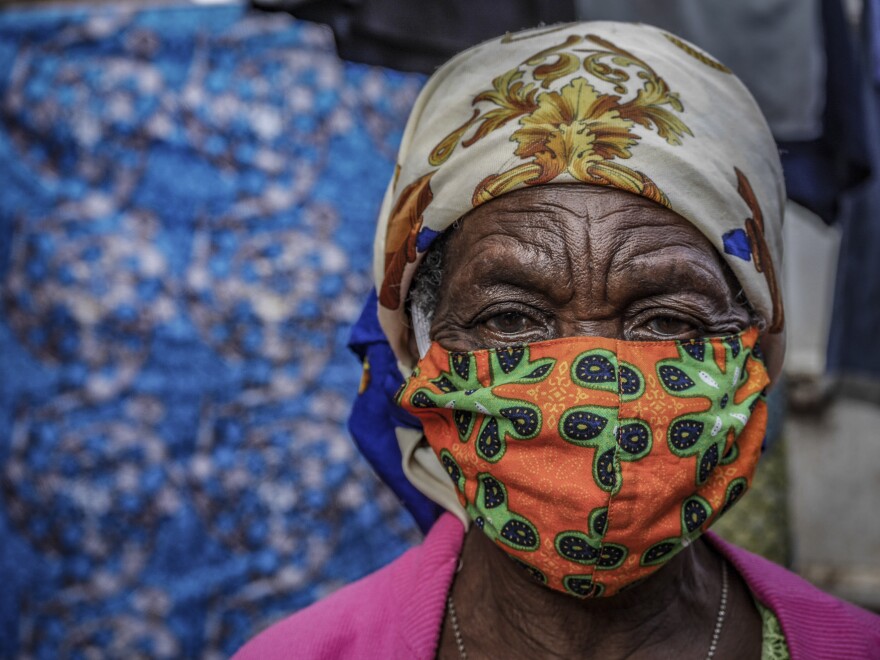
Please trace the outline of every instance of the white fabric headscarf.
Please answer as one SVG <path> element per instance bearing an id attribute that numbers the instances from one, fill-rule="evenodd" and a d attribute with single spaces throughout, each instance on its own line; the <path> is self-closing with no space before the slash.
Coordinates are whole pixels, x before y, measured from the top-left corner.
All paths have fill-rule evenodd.
<path id="1" fill-rule="evenodd" d="M 785 197 L 782 170 L 774 140 L 752 96 L 728 68 L 690 44 L 662 30 L 643 24 L 588 22 L 538 28 L 485 42 L 454 57 L 430 78 L 413 108 L 401 144 L 395 176 L 388 187 L 380 213 L 374 251 L 374 273 L 379 299 L 378 317 L 405 377 L 415 364 L 408 348 L 410 327 L 404 306 L 414 273 L 433 239 L 476 206 L 519 188 L 552 183 L 608 186 L 643 196 L 676 212 L 705 234 L 732 270 L 769 335 L 783 331 L 780 272 L 782 219 Z M 466 520 L 446 474 L 417 431 L 397 429 L 406 475 L 423 493 Z"/>

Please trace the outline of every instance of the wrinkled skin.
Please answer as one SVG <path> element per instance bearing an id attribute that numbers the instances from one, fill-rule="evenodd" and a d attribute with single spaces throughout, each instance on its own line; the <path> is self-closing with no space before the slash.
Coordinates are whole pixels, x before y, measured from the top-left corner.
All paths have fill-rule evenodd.
<path id="1" fill-rule="evenodd" d="M 430 336 L 449 349 L 468 350 L 579 335 L 590 335 L 632 340 L 667 340 L 736 332 L 748 326 L 750 319 L 735 280 L 708 240 L 691 224 L 673 212 L 644 199 L 614 189 L 572 185 L 552 185 L 523 190 L 502 197 L 471 212 L 450 239 L 446 252 L 445 274 Z M 781 362 L 777 338 L 766 337 L 762 340 L 773 380 Z"/>
<path id="2" fill-rule="evenodd" d="M 751 324 L 749 312 L 738 296 L 739 287 L 711 244 L 697 229 L 673 212 L 644 199 L 618 190 L 580 185 L 551 185 L 516 191 L 479 207 L 466 216 L 447 244 L 443 281 L 430 336 L 448 349 L 464 351 L 578 335 L 590 335 L 632 340 L 669 340 L 738 332 Z M 517 657 L 701 658 L 709 648 L 721 591 L 720 558 L 703 539 L 696 542 L 650 578 L 616 597 L 582 601 L 535 584 L 484 535 L 471 527 L 462 554 L 463 567 L 452 589 L 469 657 Z M 731 568 L 729 608 L 716 658 L 760 658 L 761 622 L 745 584 Z M 441 635 L 439 657 L 459 657 L 448 619 Z M 771 361 L 778 364 L 777 348 L 769 347 Z"/>

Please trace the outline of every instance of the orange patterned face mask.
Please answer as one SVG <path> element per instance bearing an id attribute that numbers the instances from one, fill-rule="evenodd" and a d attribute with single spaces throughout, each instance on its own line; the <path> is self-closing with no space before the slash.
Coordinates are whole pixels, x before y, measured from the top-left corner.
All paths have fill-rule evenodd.
<path id="1" fill-rule="evenodd" d="M 474 523 L 543 585 L 580 597 L 610 596 L 652 573 L 695 539 L 744 494 L 752 478 L 765 432 L 767 413 L 763 393 L 769 381 L 753 328 L 734 336 L 682 341 L 633 342 L 591 337 L 564 338 L 520 346 L 463 353 L 447 351 L 434 342 L 399 395 L 399 405 L 420 419 L 427 439 L 458 490 L 459 498 Z"/>

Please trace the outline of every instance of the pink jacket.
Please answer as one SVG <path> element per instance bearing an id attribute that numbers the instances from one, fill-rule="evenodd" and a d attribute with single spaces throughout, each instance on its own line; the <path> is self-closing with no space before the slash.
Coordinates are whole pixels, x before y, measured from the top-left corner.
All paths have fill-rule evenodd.
<path id="1" fill-rule="evenodd" d="M 364 658 L 384 658 L 429 659 L 434 658 L 446 605 L 446 599 L 463 541 L 463 526 L 454 516 L 445 513 L 435 524 L 421 545 L 410 550 L 389 565 L 274 625 L 250 641 L 235 655 L 233 660 Z M 735 566 L 758 599 L 775 613 L 781 625 L 793 660 L 880 658 L 880 617 L 828 595 L 778 565 L 727 543 L 710 533 L 708 537 L 713 546 Z"/>

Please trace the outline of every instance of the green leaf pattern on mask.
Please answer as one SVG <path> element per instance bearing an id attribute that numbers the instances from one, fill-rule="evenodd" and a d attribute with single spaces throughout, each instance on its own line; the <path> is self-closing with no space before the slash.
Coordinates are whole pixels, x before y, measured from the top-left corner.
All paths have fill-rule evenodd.
<path id="1" fill-rule="evenodd" d="M 620 461 L 634 461 L 644 457 L 650 452 L 653 442 L 651 428 L 645 421 L 635 418 L 619 418 L 619 408 L 593 405 L 572 407 L 564 413 L 559 421 L 559 433 L 562 438 L 573 444 L 594 449 L 592 472 L 595 483 L 605 491 L 613 494 L 619 491 L 622 484 Z M 618 361 L 614 353 L 604 349 L 594 349 L 580 354 L 574 361 L 571 368 L 571 379 L 582 387 L 616 393 L 624 401 L 632 401 L 644 393 L 644 378 L 640 371 L 633 365 Z"/>
<path id="2" fill-rule="evenodd" d="M 552 357 L 530 361 L 528 347 L 513 347 L 490 351 L 489 356 L 492 384 L 486 388 L 478 381 L 476 359 L 472 354 L 452 353 L 449 359 L 449 369 L 431 381 L 440 391 L 439 395 L 428 388 L 420 388 L 411 395 L 410 402 L 415 407 L 452 409 L 454 422 L 461 442 L 468 442 L 477 421 L 480 420 L 476 438 L 476 451 L 479 457 L 494 464 L 504 456 L 508 439 L 525 440 L 537 437 L 543 422 L 540 409 L 530 402 L 501 396 L 495 393 L 497 386 L 513 383 L 527 385 L 541 382 L 549 376 L 556 362 Z"/>
<path id="3" fill-rule="evenodd" d="M 602 569 L 606 570 L 616 568 L 622 565 L 628 553 L 627 547 L 613 543 L 603 543 L 603 539 L 607 526 L 607 507 L 601 507 L 593 510 L 589 516 L 587 533 L 576 530 L 563 531 L 557 534 L 554 542 L 557 552 L 564 558 L 585 565 L 595 565 L 597 569 Z"/>
<path id="4" fill-rule="evenodd" d="M 478 477 L 478 488 L 474 504 L 469 506 L 469 514 L 476 524 L 493 540 L 518 550 L 535 551 L 540 547 L 540 538 L 536 527 L 526 518 L 510 510 L 507 501 L 507 491 L 505 485 L 487 473 L 480 473 Z"/>
<path id="5" fill-rule="evenodd" d="M 500 480 L 487 473 L 479 473 L 477 477 L 477 493 L 473 503 L 467 501 L 466 508 L 468 514 L 477 526 L 493 540 L 517 550 L 534 551 L 540 547 L 540 537 L 536 527 L 525 517 L 510 510 L 508 503 L 508 495 L 506 487 Z M 440 454 L 441 462 L 459 492 L 465 495 L 465 479 L 462 471 L 449 450 L 442 450 Z"/>
<path id="6" fill-rule="evenodd" d="M 600 597 L 604 591 L 604 586 L 593 582 L 593 577 L 590 575 L 566 575 L 563 579 L 563 585 L 567 592 L 579 598 L 596 597 Z"/>
<path id="7" fill-rule="evenodd" d="M 734 504 L 736 504 L 748 490 L 748 482 L 744 477 L 740 477 L 733 480 L 728 486 L 726 490 L 724 505 L 719 515 L 726 513 Z"/>
<path id="8" fill-rule="evenodd" d="M 663 564 L 700 536 L 712 518 L 713 512 L 712 508 L 708 501 L 697 495 L 693 495 L 685 500 L 681 507 L 681 535 L 677 537 L 671 537 L 654 544 L 643 553 L 639 563 L 643 566 L 650 566 Z"/>
<path id="9" fill-rule="evenodd" d="M 683 398 L 703 397 L 710 405 L 706 411 L 699 413 L 688 413 L 675 418 L 668 427 L 667 444 L 675 455 L 685 458 L 696 456 L 695 479 L 697 485 L 703 485 L 717 465 L 733 462 L 738 452 L 734 445 L 725 455 L 724 450 L 729 430 L 733 429 L 735 437 L 740 434 L 748 421 L 753 407 L 762 394 L 758 391 L 738 403 L 734 402 L 735 394 L 748 378 L 748 372 L 745 367 L 747 360 L 758 358 L 743 345 L 738 337 L 729 337 L 722 341 L 725 369 L 720 369 L 715 359 L 715 345 L 709 341 L 682 342 L 678 345 L 679 357 L 658 362 L 657 373 L 662 387 L 671 395 Z"/>
<path id="10" fill-rule="evenodd" d="M 442 465 L 458 491 L 464 493 L 466 478 L 449 450 L 443 449 L 440 454 L 440 460 Z"/>
<path id="11" fill-rule="evenodd" d="M 614 352 L 604 349 L 594 349 L 580 354 L 573 363 L 571 370 L 572 381 L 583 387 L 616 393 L 622 402 L 629 402 L 642 396 L 645 390 L 644 379 L 640 371 L 633 365 L 619 360 Z"/>

